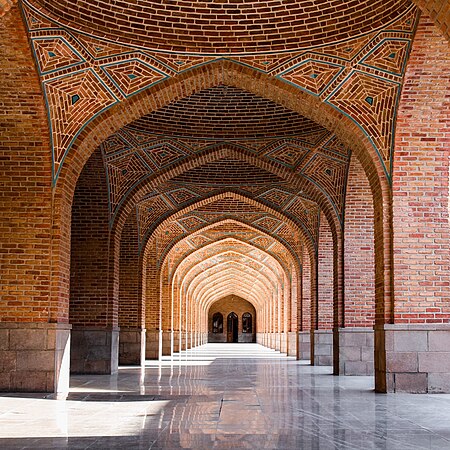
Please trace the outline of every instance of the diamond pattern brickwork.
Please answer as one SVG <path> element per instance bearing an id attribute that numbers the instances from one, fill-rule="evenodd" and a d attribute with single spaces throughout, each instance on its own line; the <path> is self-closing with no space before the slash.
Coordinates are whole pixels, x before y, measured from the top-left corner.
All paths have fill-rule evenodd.
<path id="1" fill-rule="evenodd" d="M 283 43 L 278 26 L 288 19 L 291 28 L 293 16 L 303 17 L 308 9 L 293 2 L 285 11 L 286 17 L 278 11 L 279 5 L 267 5 L 268 11 L 273 7 L 273 17 L 263 21 L 275 22 L 278 38 L 256 44 L 258 55 L 249 50 L 257 41 L 237 39 L 234 34 L 249 32 L 244 25 L 229 30 L 214 46 L 213 34 L 224 28 L 212 26 L 208 33 L 207 43 L 202 40 L 205 35 L 193 33 L 188 42 L 174 44 L 177 40 L 172 39 L 171 53 L 155 52 L 148 45 L 164 50 L 164 33 L 148 25 L 157 15 L 169 12 L 162 6 L 155 7 L 151 2 L 143 2 L 140 7 L 153 9 L 144 27 L 152 38 L 142 41 L 142 28 L 133 29 L 133 15 L 136 11 L 132 5 L 127 10 L 128 25 L 122 24 L 115 43 L 103 38 L 116 30 L 113 25 L 102 33 L 100 24 L 89 31 L 83 27 L 84 16 L 79 18 L 76 12 L 80 6 L 67 5 L 62 20 L 57 20 L 55 15 L 64 2 L 53 3 L 45 0 L 25 0 L 22 5 L 45 87 L 65 83 L 56 80 L 63 76 L 71 84 L 78 85 L 80 71 L 96 77 L 95 87 L 81 85 L 70 97 L 77 112 L 68 115 L 64 96 L 47 94 L 53 137 L 54 181 L 58 175 L 61 163 L 76 137 L 93 117 L 113 104 L 182 72 L 225 57 L 220 50 L 232 38 L 233 44 L 226 48 L 227 58 L 286 81 L 334 106 L 352 119 L 369 136 L 389 176 L 391 171 L 394 124 L 399 94 L 403 83 L 403 75 L 417 19 L 416 9 L 405 0 L 366 2 L 353 10 L 333 10 L 333 26 L 327 27 L 320 23 L 320 33 L 315 35 L 308 20 L 308 28 L 294 38 L 290 30 L 288 42 Z M 207 135 L 222 139 L 236 138 L 233 127 L 237 119 L 246 125 L 247 137 L 266 137 L 269 130 L 260 127 L 261 117 L 252 113 L 223 115 L 216 105 L 225 99 L 244 102 L 253 101 L 241 94 L 233 99 L 233 87 L 222 87 L 220 95 L 206 92 L 197 94 L 204 99 L 205 107 L 194 115 L 190 114 L 189 102 L 181 100 L 176 106 L 170 105 L 144 119 L 161 132 L 172 135 L 174 130 L 182 134 L 201 133 L 195 138 L 203 138 Z M 225 3 L 209 4 L 208 9 L 202 10 L 199 3 L 188 7 L 185 1 L 177 14 L 199 12 L 207 21 L 210 17 L 206 11 L 216 8 L 226 14 L 219 20 L 231 21 L 245 17 L 251 4 L 244 2 L 232 6 Z M 285 135 L 311 130 L 316 125 L 293 120 L 292 112 L 279 110 L 283 126 L 272 120 L 273 129 Z M 116 16 L 118 5 L 112 6 L 107 2 L 101 7 L 106 20 Z M 313 2 L 307 17 L 313 17 L 312 9 L 324 12 L 328 9 L 324 2 Z M 222 122 L 218 129 L 208 128 L 209 120 L 216 113 Z M 89 103 L 90 92 L 96 92 L 101 100 L 94 109 Z M 282 156 L 291 167 L 298 162 L 286 153 Z M 344 17 L 349 26 L 341 28 L 335 24 Z M 198 126 L 190 127 L 197 120 L 207 128 L 207 133 Z M 212 45 L 208 55 L 201 55 L 205 45 Z M 172 112 L 177 119 L 172 125 L 167 119 Z M 135 30 L 126 38 L 126 26 Z M 258 6 L 252 13 L 257 24 Z M 359 16 L 350 22 L 348 14 Z M 171 33 L 176 31 L 176 25 L 170 24 Z M 73 29 L 83 28 L 85 32 L 79 33 Z M 257 110 L 265 110 L 260 103 Z M 84 0 L 89 11 L 89 0 Z M 255 26 L 265 28 L 262 22 Z M 186 50 L 192 46 L 193 54 Z M 295 46 L 295 51 L 285 52 Z M 287 123 L 292 128 L 288 134 Z M 184 31 L 180 36 L 189 36 Z"/>

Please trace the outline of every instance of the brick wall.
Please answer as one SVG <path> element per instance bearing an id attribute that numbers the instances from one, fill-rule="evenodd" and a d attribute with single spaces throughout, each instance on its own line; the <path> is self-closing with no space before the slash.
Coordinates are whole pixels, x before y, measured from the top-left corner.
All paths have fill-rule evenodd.
<path id="1" fill-rule="evenodd" d="M 141 261 L 139 256 L 137 223 L 135 214 L 130 214 L 122 232 L 120 251 L 119 288 L 119 327 L 128 328 L 138 328 L 143 326 L 143 320 L 144 314 L 142 296 L 142 274 Z"/>
<path id="2" fill-rule="evenodd" d="M 373 198 L 369 183 L 362 167 L 358 160 L 354 156 L 350 163 L 346 195 L 345 216 L 344 249 L 345 305 L 344 321 L 346 327 L 368 327 L 373 326 L 375 313 L 374 232 Z"/>
<path id="3" fill-rule="evenodd" d="M 423 14 L 419 24 L 406 73 L 406 81 L 401 97 L 396 134 L 393 185 L 393 204 L 395 315 L 395 323 L 447 323 L 450 318 L 449 215 L 448 202 L 450 138 L 450 56 L 448 42 L 428 18 Z"/>
<path id="4" fill-rule="evenodd" d="M 310 257 L 306 250 L 304 250 L 303 258 L 302 273 L 302 316 L 301 331 L 309 331 L 311 328 L 311 291 L 312 287 L 311 282 L 311 262 Z"/>
<path id="5" fill-rule="evenodd" d="M 104 326 L 112 324 L 111 308 L 109 295 L 110 271 L 110 242 L 108 200 L 107 184 L 101 154 L 96 150 L 85 166 L 78 181 L 74 196 L 72 214 L 71 265 L 70 296 L 70 321 L 73 325 Z"/>
<path id="6" fill-rule="evenodd" d="M 51 240 L 52 218 L 51 173 L 51 156 L 48 123 L 41 88 L 19 9 L 15 6 L 0 21 L 0 212 L 0 270 L 1 276 L 0 299 L 0 320 L 14 322 L 56 322 L 58 305 L 51 302 Z"/>
<path id="7" fill-rule="evenodd" d="M 447 40 L 450 40 L 450 0 L 413 0 L 415 4 L 417 4 L 426 15 L 430 17 L 430 18 L 441 31 Z"/>
<path id="8" fill-rule="evenodd" d="M 333 242 L 331 230 L 327 220 L 322 212 L 320 220 L 319 237 L 318 268 L 318 330 L 332 329 L 333 325 L 333 285 L 334 281 L 333 276 L 334 271 L 333 260 Z"/>

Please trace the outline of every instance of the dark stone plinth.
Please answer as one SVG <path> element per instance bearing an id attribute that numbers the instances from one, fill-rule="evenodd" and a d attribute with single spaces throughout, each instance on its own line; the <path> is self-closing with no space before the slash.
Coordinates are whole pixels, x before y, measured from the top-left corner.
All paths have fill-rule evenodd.
<path id="1" fill-rule="evenodd" d="M 129 329 L 121 328 L 119 340 L 119 365 L 138 365 L 143 366 L 145 359 L 145 352 L 146 334 L 145 329 L 141 329 L 137 328 L 133 329 Z"/>
<path id="2" fill-rule="evenodd" d="M 119 345 L 119 328 L 85 328 L 74 328 L 72 332 L 71 357 L 71 373 L 82 374 L 112 374 L 117 373 L 118 367 Z"/>

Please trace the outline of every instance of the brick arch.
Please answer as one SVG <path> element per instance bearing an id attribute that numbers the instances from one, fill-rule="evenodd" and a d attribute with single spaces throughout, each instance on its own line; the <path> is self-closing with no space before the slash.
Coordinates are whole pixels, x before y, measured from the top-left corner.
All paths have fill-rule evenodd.
<path id="1" fill-rule="evenodd" d="M 67 156 L 57 183 L 57 190 L 67 191 L 69 195 L 83 166 L 96 147 L 113 133 L 128 124 L 171 103 L 208 88 L 223 84 L 236 87 L 270 100 L 310 119 L 336 134 L 341 141 L 353 150 L 365 169 L 374 191 L 377 191 L 388 182 L 383 175 L 383 169 L 376 152 L 369 140 L 353 121 L 331 106 L 324 103 L 316 97 L 279 80 L 252 69 L 227 60 L 220 60 L 192 69 L 160 83 L 112 107 L 90 122 L 78 136 Z"/>
<path id="2" fill-rule="evenodd" d="M 209 224 L 193 233 L 194 234 L 202 233 L 206 230 L 217 228 L 217 226 L 226 222 L 231 222 L 236 223 L 249 229 L 252 229 L 261 234 L 272 238 L 287 250 L 288 254 L 292 259 L 291 261 L 283 261 L 279 255 L 273 254 L 273 252 L 268 252 L 262 248 L 254 244 L 252 246 L 263 252 L 270 254 L 280 265 L 284 271 L 288 270 L 287 264 L 291 264 L 298 272 L 301 268 L 301 264 L 299 258 L 289 250 L 289 248 L 278 238 L 258 229 L 250 224 L 238 219 L 227 219 L 223 220 L 220 220 L 215 223 Z M 173 274 L 171 278 L 175 277 L 178 267 L 183 263 L 184 258 L 179 260 L 172 266 Z M 189 256 L 199 250 L 209 245 L 211 245 L 222 240 L 227 239 L 225 238 L 219 237 L 216 241 L 210 242 L 188 254 Z M 166 265 L 164 264 L 170 257 L 170 252 L 168 252 L 164 259 L 164 262 L 160 265 L 162 266 Z M 178 242 L 180 242 L 188 238 L 193 235 L 182 237 Z M 240 240 L 236 237 L 234 237 L 235 240 Z"/>
<path id="3" fill-rule="evenodd" d="M 254 248 L 263 253 L 268 253 L 273 260 L 278 264 L 281 271 L 283 273 L 287 276 L 286 273 L 291 268 L 293 274 L 292 279 L 296 279 L 296 275 L 300 273 L 300 268 L 294 259 L 286 263 L 275 256 L 260 248 L 254 245 L 241 240 L 237 237 L 233 237 L 233 241 L 240 242 L 246 246 Z M 192 257 L 195 253 L 202 252 L 210 248 L 218 245 L 228 238 L 226 237 L 216 241 L 207 243 L 193 252 L 188 257 L 184 257 L 178 265 L 171 267 L 171 270 L 174 274 L 174 276 L 166 282 L 173 283 L 174 277 L 175 279 L 175 272 L 178 272 L 180 266 L 189 262 L 187 258 Z M 168 270 L 167 264 L 164 264 L 160 273 L 152 277 L 154 281 L 169 278 L 165 276 Z M 160 281 L 157 281 L 154 287 L 147 285 L 147 290 L 150 291 L 158 290 L 158 286 L 160 286 Z M 152 310 L 150 306 L 147 310 L 147 314 L 152 314 Z M 218 225 L 216 224 L 208 226 L 209 228 L 213 228 Z M 256 228 L 243 224 L 250 229 L 252 228 L 256 230 Z M 153 308 L 153 315 L 158 312 Z M 152 307 L 158 306 L 153 303 Z M 238 222 L 237 220 L 233 220 L 233 222 Z M 184 237 L 186 240 L 188 237 Z M 288 253 L 289 256 L 293 256 Z M 200 233 L 201 231 L 196 232 Z M 258 233 L 260 233 L 258 229 Z"/>
<path id="4" fill-rule="evenodd" d="M 292 305 L 285 302 L 294 302 L 291 295 L 292 281 L 292 277 L 289 277 L 285 270 L 273 256 L 269 256 L 273 264 L 278 265 L 278 274 L 270 267 L 273 265 L 255 259 L 251 256 L 242 252 L 239 248 L 228 249 L 219 247 L 217 253 L 211 252 L 207 252 L 208 258 L 204 257 L 203 253 L 208 250 L 221 245 L 223 241 L 232 241 L 250 249 L 254 247 L 251 243 L 244 242 L 237 238 L 226 238 L 206 245 L 196 251 L 198 261 L 184 259 L 183 264 L 187 266 L 183 270 L 184 275 L 182 276 L 181 287 L 184 285 L 185 280 L 188 280 L 188 285 L 192 287 L 192 282 L 196 282 L 197 288 L 199 285 L 202 291 L 212 278 L 216 279 L 219 275 L 215 276 L 211 275 L 205 281 L 200 278 L 208 269 L 209 260 L 212 264 L 210 268 L 214 270 L 228 262 L 217 262 L 213 260 L 219 255 L 226 255 L 230 253 L 239 254 L 246 258 L 252 259 L 259 264 L 267 267 L 271 274 L 272 282 L 278 285 L 282 283 L 284 287 L 282 297 L 277 300 L 283 300 L 283 304 L 278 305 L 279 313 L 283 315 L 283 329 L 287 330 L 290 326 L 292 319 L 291 313 Z M 203 303 L 197 306 L 203 311 L 207 311 L 208 305 Z M 225 286 L 228 281 L 219 280 L 220 286 Z M 185 295 L 186 298 L 192 294 L 186 290 Z M 261 253 L 268 253 L 263 250 L 260 250 Z M 254 268 L 248 269 L 246 270 L 254 271 Z M 229 273 L 225 271 L 228 278 Z M 176 268 L 177 272 L 181 268 Z M 264 278 L 269 278 L 265 274 Z M 261 307 L 265 307 L 262 303 Z M 283 278 L 281 281 L 280 276 Z"/>
<path id="5" fill-rule="evenodd" d="M 450 42 L 450 0 L 412 0 L 421 10 L 429 16 L 434 23 L 440 30 L 445 38 Z"/>
<path id="6" fill-rule="evenodd" d="M 188 283 L 188 288 L 186 292 L 186 296 L 190 294 L 195 295 L 195 289 L 200 286 L 203 285 L 205 280 L 199 280 L 200 273 L 193 273 L 198 265 L 197 264 L 187 270 L 184 276 L 182 282 L 186 279 Z M 228 250 L 224 249 L 206 259 L 202 262 L 203 264 L 208 263 L 208 261 L 218 256 L 230 253 L 234 253 L 255 261 L 255 259 L 241 253 L 236 249 L 232 250 Z M 225 266 L 230 262 L 228 261 L 215 264 L 203 270 L 205 274 L 210 271 L 218 269 L 222 266 Z M 268 276 L 264 275 L 264 277 L 272 287 L 276 281 L 278 277 L 277 278 L 276 273 L 271 281 Z M 238 261 L 232 261 L 237 266 L 246 267 Z M 252 268 L 248 270 L 252 273 L 257 272 Z M 191 274 L 192 276 L 190 279 L 184 278 Z M 269 269 L 271 268 L 267 264 L 263 264 Z M 255 283 L 256 281 L 256 277 L 252 277 L 255 279 Z M 190 289 L 194 289 L 193 293 Z M 214 244 L 219 245 L 219 242 Z M 217 278 L 215 275 L 213 278 Z M 195 286 L 192 284 L 195 283 Z"/>
<path id="7" fill-rule="evenodd" d="M 238 241 L 255 248 L 264 253 L 268 253 L 280 266 L 280 269 L 285 277 L 289 278 L 291 284 L 289 294 L 292 296 L 294 286 L 298 296 L 299 292 L 297 288 L 300 284 L 299 278 L 301 271 L 300 262 L 295 259 L 291 253 L 286 254 L 292 258 L 290 261 L 283 261 L 280 256 L 266 250 L 257 246 L 254 243 L 250 244 L 233 235 L 234 241 Z M 296 297 L 291 299 L 291 303 L 292 303 L 288 309 L 289 323 L 292 326 L 296 326 L 299 322 L 298 314 L 300 313 L 298 305 L 300 304 L 300 299 Z M 227 235 L 225 237 L 206 244 L 189 254 L 187 258 L 179 259 L 176 265 L 171 267 L 171 271 L 175 274 L 171 279 L 175 278 L 179 267 L 183 264 L 187 264 L 187 260 L 191 255 L 204 249 L 204 248 L 220 244 L 220 242 L 227 239 Z M 247 228 L 255 230 L 262 234 L 269 236 L 267 233 L 261 232 L 254 227 L 246 224 L 238 220 L 231 219 L 227 219 L 220 222 L 235 222 L 245 226 Z M 217 223 L 204 227 L 213 229 L 217 227 Z M 278 245 L 284 246 L 284 244 L 278 241 Z M 167 265 L 164 263 L 164 269 L 167 270 Z M 205 229 L 195 232 L 200 233 Z M 288 273 L 290 273 L 290 277 L 286 277 Z"/>
<path id="8" fill-rule="evenodd" d="M 388 318 L 393 300 L 391 296 L 392 284 L 392 239 L 389 235 L 391 211 L 390 205 L 391 191 L 383 167 L 371 142 L 353 121 L 329 105 L 323 103 L 317 98 L 283 82 L 251 69 L 226 60 L 222 60 L 195 68 L 154 86 L 109 109 L 89 123 L 78 136 L 66 159 L 55 188 L 55 225 L 58 230 L 53 240 L 56 258 L 68 248 L 59 237 L 67 234 L 64 223 L 70 223 L 70 206 L 76 181 L 87 159 L 97 146 L 114 132 L 131 122 L 176 100 L 183 98 L 207 88 L 221 84 L 234 86 L 271 100 L 316 122 L 335 133 L 342 142 L 352 149 L 353 153 L 360 161 L 366 173 L 371 187 L 375 209 L 375 229 L 376 251 L 380 258 L 376 265 L 377 289 L 377 316 L 381 324 Z M 333 215 L 328 211 L 331 221 L 335 221 Z"/>
<path id="9" fill-rule="evenodd" d="M 146 283 L 147 291 L 157 292 L 157 295 L 161 295 L 160 288 L 161 290 L 160 281 L 163 273 L 167 268 L 170 252 L 167 253 L 160 267 L 160 270 L 149 272 L 146 268 L 146 261 L 150 259 L 150 255 L 154 256 L 151 249 L 154 248 L 151 244 L 147 243 L 146 251 L 143 260 L 144 267 L 143 270 L 143 278 L 147 280 Z M 271 257 L 275 259 L 285 273 L 290 265 L 294 269 L 295 275 L 301 274 L 301 267 L 297 256 L 290 251 L 280 239 L 267 233 L 263 232 L 255 227 L 244 222 L 237 218 L 228 220 L 241 224 L 250 229 L 253 229 L 272 238 L 287 249 L 288 255 L 292 258 L 291 261 L 284 261 L 268 253 Z M 205 226 L 191 234 L 198 234 L 208 229 L 213 229 L 219 224 L 225 222 L 223 220 L 216 223 Z M 212 245 L 215 245 L 224 239 L 219 239 L 219 240 L 205 245 L 193 251 L 189 256 Z M 156 309 L 152 309 L 146 308 L 147 317 L 152 314 L 156 314 Z M 176 266 L 171 268 L 174 274 L 178 269 L 179 265 L 183 264 L 186 258 L 184 257 L 182 261 Z M 267 253 L 265 250 L 254 245 L 252 246 L 262 252 Z M 312 251 L 309 257 L 314 258 L 315 253 Z M 187 238 L 189 236 L 185 236 L 178 241 L 179 242 Z M 164 223 L 160 225 L 164 230 Z M 155 308 L 158 305 L 154 304 Z M 171 247 L 174 248 L 175 244 Z M 239 240 L 237 237 L 235 240 Z"/>
<path id="10" fill-rule="evenodd" d="M 325 192 L 310 181 L 304 177 L 298 175 L 293 171 L 273 161 L 262 159 L 248 151 L 238 147 L 233 147 L 227 143 L 216 146 L 195 155 L 174 165 L 158 174 L 154 177 L 149 177 L 136 186 L 121 205 L 114 221 L 114 227 L 123 222 L 124 216 L 128 216 L 135 204 L 143 198 L 146 193 L 156 188 L 161 184 L 169 181 L 178 176 L 182 175 L 190 170 L 199 168 L 206 164 L 218 161 L 222 158 L 229 157 L 254 166 L 277 176 L 289 183 L 289 186 L 303 192 L 320 206 L 332 226 L 333 235 L 336 239 L 341 231 L 341 225 L 335 208 Z"/>
<path id="11" fill-rule="evenodd" d="M 148 238 L 144 245 L 144 255 L 148 252 L 149 242 L 153 236 L 157 235 L 159 230 L 164 230 L 171 221 L 188 213 L 195 211 L 198 207 L 206 205 L 231 194 L 234 197 L 250 205 L 255 206 L 284 222 L 292 229 L 300 232 L 306 247 L 313 258 L 315 254 L 315 249 L 313 243 L 307 234 L 290 219 L 274 209 L 264 204 L 257 200 L 248 197 L 240 193 L 227 190 L 219 194 L 214 194 L 204 198 L 186 207 L 181 209 L 164 220 L 158 226 Z M 245 222 L 236 217 L 233 220 L 268 236 L 274 239 L 287 248 L 294 261 L 299 261 L 298 256 L 293 250 L 286 246 L 284 242 L 276 235 L 264 231 Z M 172 248 L 181 240 L 185 238 L 185 235 L 172 244 L 164 254 L 164 258 L 160 265 L 163 266 Z M 219 219 L 219 222 L 207 225 L 195 231 L 197 233 L 217 225 L 224 221 Z"/>

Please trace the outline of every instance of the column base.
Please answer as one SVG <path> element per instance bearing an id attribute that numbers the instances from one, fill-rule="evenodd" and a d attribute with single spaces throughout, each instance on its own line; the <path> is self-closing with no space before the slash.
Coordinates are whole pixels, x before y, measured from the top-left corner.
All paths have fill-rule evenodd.
<path id="1" fill-rule="evenodd" d="M 333 330 L 314 330 L 314 366 L 333 366 Z"/>
<path id="2" fill-rule="evenodd" d="M 297 333 L 295 332 L 288 332 L 287 335 L 287 355 L 297 357 Z"/>
<path id="3" fill-rule="evenodd" d="M 73 328 L 72 333 L 71 358 L 71 373 L 78 374 L 112 374 L 117 373 L 118 369 L 119 341 L 119 328 L 104 328 L 85 327 L 81 328 Z"/>
<path id="4" fill-rule="evenodd" d="M 300 360 L 311 360 L 311 332 L 309 331 L 301 331 L 298 335 L 299 357 Z"/>
<path id="5" fill-rule="evenodd" d="M 172 352 L 172 346 L 171 342 L 172 338 L 172 332 L 170 331 L 162 331 L 161 335 L 162 337 L 162 356 L 171 356 Z"/>
<path id="6" fill-rule="evenodd" d="M 159 347 L 159 332 L 154 330 L 150 331 L 146 329 L 146 334 L 145 355 L 145 359 L 153 360 L 157 360 L 158 359 Z"/>
<path id="7" fill-rule="evenodd" d="M 356 376 L 368 376 L 374 374 L 374 330 L 371 328 L 339 328 L 339 375 Z"/>
<path id="8" fill-rule="evenodd" d="M 145 363 L 145 353 L 146 333 L 145 329 L 136 328 L 132 329 L 120 328 L 119 349 L 119 365 L 138 365 L 143 366 Z"/>
<path id="9" fill-rule="evenodd" d="M 429 393 L 450 393 L 450 324 L 427 324 L 393 325 L 387 324 L 383 328 L 385 336 L 386 358 L 386 392 Z M 381 331 L 381 327 L 377 327 L 377 332 Z"/>
<path id="10" fill-rule="evenodd" d="M 71 325 L 67 324 L 32 323 L 14 323 L 0 322 L 0 391 L 13 392 L 39 392 L 56 393 L 58 398 L 66 397 L 69 387 L 70 339 Z"/>

